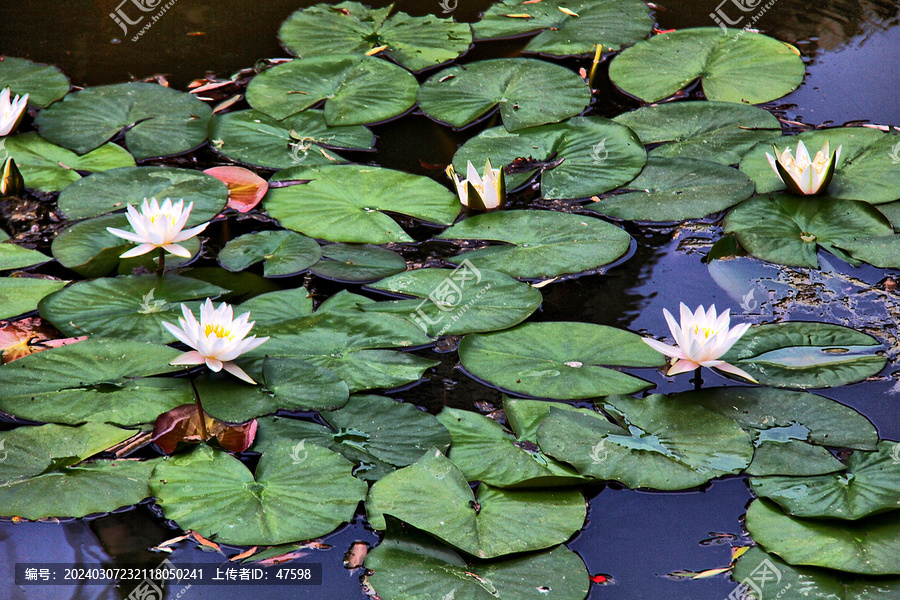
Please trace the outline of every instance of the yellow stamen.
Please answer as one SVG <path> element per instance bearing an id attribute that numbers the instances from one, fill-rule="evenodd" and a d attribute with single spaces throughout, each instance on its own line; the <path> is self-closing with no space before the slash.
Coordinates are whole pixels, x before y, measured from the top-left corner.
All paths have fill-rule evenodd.
<path id="1" fill-rule="evenodd" d="M 225 338 L 232 339 L 233 335 L 231 331 L 227 329 L 221 324 L 204 324 L 203 327 L 204 333 L 208 338 L 210 335 L 214 335 L 219 338 Z"/>

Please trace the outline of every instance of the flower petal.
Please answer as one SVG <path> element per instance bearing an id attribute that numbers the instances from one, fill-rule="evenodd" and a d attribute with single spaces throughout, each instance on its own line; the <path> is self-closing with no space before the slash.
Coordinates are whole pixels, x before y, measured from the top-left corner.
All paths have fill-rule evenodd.
<path id="1" fill-rule="evenodd" d="M 224 369 L 228 372 L 242 380 L 254 385 L 256 385 L 256 383 L 249 375 L 233 362 L 224 362 L 223 365 Z"/>

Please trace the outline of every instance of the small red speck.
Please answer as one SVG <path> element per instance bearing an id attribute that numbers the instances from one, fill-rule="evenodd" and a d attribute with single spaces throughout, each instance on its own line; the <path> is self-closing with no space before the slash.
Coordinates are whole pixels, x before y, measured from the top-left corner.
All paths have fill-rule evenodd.
<path id="1" fill-rule="evenodd" d="M 607 576 L 600 574 L 596 575 L 594 575 L 590 576 L 590 580 L 594 583 L 601 584 L 608 582 L 608 580 Z"/>
<path id="2" fill-rule="evenodd" d="M 663 34 L 675 32 L 677 30 L 675 29 L 670 29 L 662 30 L 654 28 L 653 30 L 655 34 L 660 35 L 658 34 Z"/>

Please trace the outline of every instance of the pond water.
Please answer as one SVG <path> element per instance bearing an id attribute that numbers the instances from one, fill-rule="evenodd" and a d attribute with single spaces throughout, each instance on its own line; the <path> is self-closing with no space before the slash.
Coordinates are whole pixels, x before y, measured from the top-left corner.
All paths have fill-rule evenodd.
<path id="1" fill-rule="evenodd" d="M 870 381 L 818 392 L 864 413 L 876 426 L 882 439 L 900 440 L 897 370 L 900 297 L 883 283 L 892 273 L 867 266 L 855 268 L 820 252 L 823 268 L 816 272 L 739 259 L 711 269 L 701 260 L 721 231 L 718 221 L 707 219 L 678 226 L 626 227 L 637 242 L 632 255 L 598 274 L 560 281 L 542 289 L 544 302 L 532 321 L 574 320 L 612 326 L 659 337 L 666 332 L 662 309 L 674 310 L 680 302 L 729 308 L 738 320 L 759 323 L 785 318 L 836 323 L 873 333 L 889 345 L 890 365 Z M 225 77 L 266 57 L 285 56 L 276 41 L 277 26 L 292 12 L 315 1 L 180 0 L 135 43 L 107 16 L 116 3 L 105 0 L 2 3 L 0 7 L 0 53 L 57 65 L 78 85 L 102 85 L 161 73 L 179 90 L 208 71 Z M 728 566 L 731 546 L 744 537 L 741 518 L 751 497 L 744 477 L 720 479 L 698 491 L 671 493 L 632 491 L 615 486 L 587 488 L 590 507 L 586 526 L 568 545 L 584 559 L 590 573 L 612 577 L 610 585 L 592 585 L 589 599 L 721 600 L 736 586 L 725 574 L 693 581 L 672 574 Z M 806 56 L 807 76 L 801 88 L 772 104 L 783 117 L 813 125 L 866 121 L 879 124 L 900 124 L 900 18 L 895 2 L 778 0 L 754 26 L 770 36 L 796 44 Z M 101 586 L 23 588 L 12 584 L 12 565 L 17 562 L 139 563 L 154 567 L 166 556 L 147 550 L 179 533 L 145 505 L 118 514 L 60 523 L 0 523 L 0 598 L 123 598 L 127 591 Z M 493 122 L 454 132 L 416 114 L 372 128 L 378 137 L 374 164 L 443 179 L 430 165 L 449 163 L 458 145 Z M 322 540 L 327 547 L 309 549 L 300 562 L 322 563 L 324 587 L 266 587 L 266 598 L 367 598 L 359 586 L 360 571 L 348 571 L 341 566 L 342 556 L 354 540 L 377 544 L 378 537 L 359 519 Z M 418 354 L 443 361 L 418 384 L 389 394 L 436 412 L 443 406 L 469 408 L 478 400 L 500 406 L 500 391 L 475 382 L 455 368 L 456 355 L 425 349 Z M 668 0 L 655 12 L 659 30 L 710 25 L 716 1 Z M 638 106 L 601 77 L 601 92 L 593 113 L 610 117 Z M 244 598 L 249 589 L 235 586 L 197 586 L 189 590 L 169 589 L 166 598 Z M 480 42 L 460 62 L 517 54 L 525 40 Z M 170 558 L 175 564 L 220 562 L 220 557 L 184 541 Z M 655 370 L 642 369 L 639 374 L 656 384 L 655 392 L 670 393 L 691 389 L 688 377 L 669 379 Z M 482 0 L 460 0 L 453 14 L 458 21 L 472 21 L 492 3 Z M 400 0 L 396 8 L 414 15 L 439 14 L 438 2 Z M 406 258 L 429 256 L 442 251 L 440 245 L 411 249 Z M 734 384 L 710 371 L 703 378 L 711 385 Z M 328 281 L 315 281 L 314 288 L 325 295 L 335 290 Z M 740 305 L 750 289 L 757 304 L 748 310 Z"/>

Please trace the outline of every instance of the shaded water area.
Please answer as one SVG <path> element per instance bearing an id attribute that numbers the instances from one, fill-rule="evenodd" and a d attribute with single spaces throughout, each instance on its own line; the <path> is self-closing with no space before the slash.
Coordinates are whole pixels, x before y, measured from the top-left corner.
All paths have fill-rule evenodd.
<path id="1" fill-rule="evenodd" d="M 840 324 L 871 333 L 888 345 L 889 364 L 880 375 L 866 382 L 817 392 L 861 411 L 875 424 L 882 439 L 900 440 L 898 364 L 900 297 L 889 282 L 897 274 L 867 266 L 855 268 L 820 252 L 821 271 L 781 267 L 747 258 L 707 265 L 701 260 L 720 233 L 719 223 L 712 218 L 679 226 L 625 227 L 637 242 L 632 255 L 601 273 L 570 279 L 543 288 L 543 305 L 531 321 L 586 321 L 658 336 L 667 330 L 661 309 L 675 310 L 679 302 L 729 308 L 741 321 L 812 320 Z M 36 1 L 0 4 L 0 53 L 58 65 L 78 86 L 116 83 L 162 73 L 177 90 L 208 72 L 225 77 L 264 58 L 285 56 L 276 39 L 277 26 L 293 11 L 316 1 L 179 0 L 134 43 L 109 17 L 118 0 Z M 743 477 L 718 480 L 701 490 L 675 493 L 645 492 L 598 486 L 587 488 L 590 505 L 586 526 L 568 545 L 584 559 L 590 573 L 611 575 L 612 584 L 591 586 L 590 599 L 720 600 L 736 586 L 725 574 L 693 581 L 673 575 L 682 570 L 698 571 L 729 565 L 731 546 L 744 536 L 741 520 L 751 496 Z M 860 121 L 900 125 L 900 31 L 897 5 L 889 2 L 778 0 L 754 25 L 769 36 L 794 43 L 805 55 L 808 75 L 800 89 L 772 104 L 784 118 L 815 125 Z M 147 549 L 179 533 L 145 505 L 118 514 L 61 523 L 0 523 L 0 598 L 124 598 L 129 591 L 101 586 L 19 588 L 12 583 L 12 565 L 17 562 L 139 563 L 155 567 L 164 557 Z M 418 114 L 372 128 L 378 137 L 372 164 L 445 179 L 432 165 L 448 164 L 459 144 L 494 123 L 493 118 L 457 133 Z M 361 572 L 343 569 L 341 557 L 354 540 L 377 544 L 378 536 L 358 520 L 322 540 L 327 547 L 312 549 L 299 561 L 323 564 L 323 587 L 266 586 L 266 598 L 366 598 L 358 583 Z M 444 361 L 418 385 L 388 394 L 438 412 L 443 405 L 470 409 L 475 401 L 500 406 L 500 392 L 472 380 L 456 368 L 456 354 L 424 350 L 418 354 Z M 718 1 L 669 0 L 655 12 L 658 29 L 709 26 Z M 591 114 L 611 117 L 638 106 L 638 102 L 616 91 L 604 76 L 597 78 L 602 88 Z M 460 62 L 517 55 L 524 39 L 478 43 Z M 181 598 L 245 598 L 249 589 L 236 586 L 198 586 L 184 592 Z M 690 389 L 688 378 L 669 379 L 659 372 L 645 369 L 639 372 L 665 394 Z M 220 562 L 221 558 L 181 541 L 172 563 Z M 473 21 L 491 2 L 460 0 L 452 16 L 460 21 Z M 438 1 L 399 1 L 396 8 L 414 15 L 440 14 Z M 441 247 L 410 248 L 406 260 L 428 259 Z M 324 296 L 333 291 L 328 281 L 314 281 L 311 286 Z M 710 385 L 734 384 L 709 371 L 704 377 Z M 182 589 L 168 589 L 166 598 L 176 598 Z M 589 60 L 569 61 L 568 66 L 587 66 Z M 753 302 L 741 304 L 753 290 Z"/>

